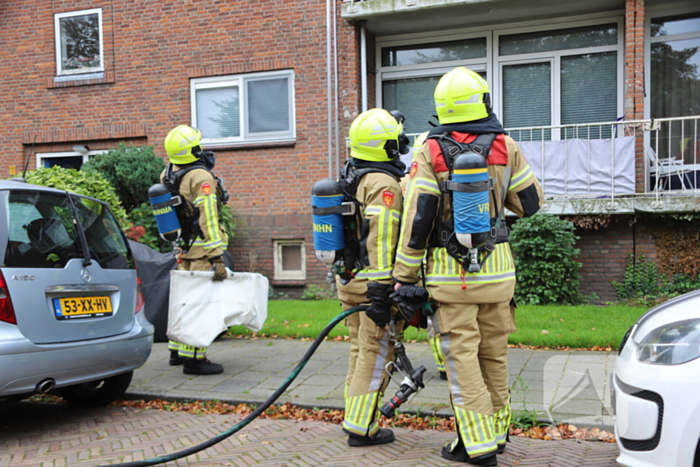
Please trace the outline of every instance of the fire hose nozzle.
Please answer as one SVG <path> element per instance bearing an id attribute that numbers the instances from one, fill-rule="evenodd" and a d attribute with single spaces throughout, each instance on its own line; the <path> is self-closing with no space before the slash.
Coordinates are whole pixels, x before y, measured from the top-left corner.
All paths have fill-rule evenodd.
<path id="1" fill-rule="evenodd" d="M 423 388 L 424 386 L 422 379 L 426 369 L 423 365 L 417 369 L 409 376 L 411 377 L 406 378 L 394 396 L 380 408 L 380 412 L 387 418 L 391 418 L 395 415 L 395 411 L 404 403 L 406 402 L 411 395 L 418 391 L 419 388 Z"/>

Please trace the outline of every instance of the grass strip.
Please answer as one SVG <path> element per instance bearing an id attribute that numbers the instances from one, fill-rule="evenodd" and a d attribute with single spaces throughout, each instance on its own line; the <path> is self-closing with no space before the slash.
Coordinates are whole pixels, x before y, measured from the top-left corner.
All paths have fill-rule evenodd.
<path id="1" fill-rule="evenodd" d="M 516 314 L 517 332 L 510 335 L 509 343 L 515 345 L 556 348 L 572 348 L 617 349 L 621 339 L 627 330 L 648 308 L 619 305 L 597 306 L 526 305 L 517 307 Z M 292 338 L 303 338 L 314 339 L 332 319 L 342 312 L 341 306 L 337 300 L 271 300 L 268 304 L 268 317 L 262 329 L 256 333 L 242 326 L 232 326 L 229 331 L 232 335 L 245 337 Z M 405 341 L 427 342 L 427 332 L 423 329 L 409 328 L 405 334 Z M 342 339 L 347 337 L 347 328 L 340 323 L 329 334 L 330 339 Z"/>

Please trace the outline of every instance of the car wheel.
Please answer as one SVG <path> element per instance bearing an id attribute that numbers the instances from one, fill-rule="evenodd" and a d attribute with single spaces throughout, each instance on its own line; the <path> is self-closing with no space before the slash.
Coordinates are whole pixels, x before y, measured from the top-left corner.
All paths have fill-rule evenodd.
<path id="1" fill-rule="evenodd" d="M 71 404 L 76 406 L 87 407 L 95 407 L 104 406 L 123 396 L 129 386 L 133 375 L 133 371 L 128 372 L 104 379 L 62 388 L 55 391 L 55 394 L 63 398 Z"/>

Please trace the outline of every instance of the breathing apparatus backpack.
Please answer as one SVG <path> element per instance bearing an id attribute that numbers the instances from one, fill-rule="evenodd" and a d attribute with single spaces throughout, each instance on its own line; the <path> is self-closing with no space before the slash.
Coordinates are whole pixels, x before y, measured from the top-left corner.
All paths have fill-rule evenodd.
<path id="1" fill-rule="evenodd" d="M 179 190 L 182 179 L 188 172 L 197 169 L 203 169 L 210 173 L 216 181 L 217 204 L 219 208 L 228 202 L 229 196 L 227 192 L 223 187 L 223 182 L 221 178 L 215 176 L 204 164 L 195 163 L 184 167 L 177 171 L 173 171 L 173 164 L 169 164 L 163 177 L 162 183 L 155 184 L 148 191 L 149 200 L 153 211 L 160 236 L 166 241 L 173 242 L 181 240 L 183 250 L 188 250 L 197 237 L 203 237 L 203 233 L 199 224 L 199 208 L 180 194 Z"/>
<path id="2" fill-rule="evenodd" d="M 450 179 L 441 183 L 440 189 L 444 196 L 450 196 L 453 221 L 443 219 L 442 196 L 438 210 L 440 217 L 431 240 L 431 245 L 446 248 L 447 252 L 471 273 L 480 271 L 482 265 L 494 249 L 496 244 L 506 242 L 508 238 L 508 227 L 501 224 L 504 213 L 503 200 L 499 206 L 499 197 L 495 192 L 492 179 L 488 173 L 487 157 L 497 133 L 479 134 L 476 139 L 470 143 L 460 143 L 446 134 L 430 135 L 428 139 L 435 139 L 439 145 L 450 172 Z M 490 205 L 492 199 L 498 216 L 492 219 Z"/>
<path id="3" fill-rule="evenodd" d="M 368 259 L 362 254 L 361 241 L 359 230 L 362 222 L 360 202 L 356 198 L 357 188 L 362 177 L 370 173 L 377 172 L 384 173 L 396 179 L 396 175 L 391 172 L 380 167 L 369 167 L 357 168 L 347 161 L 341 172 L 339 180 L 323 179 L 314 184 L 312 191 L 312 203 L 314 238 L 314 245 L 316 257 L 330 265 L 335 265 L 335 271 L 340 277 L 341 283 L 345 284 L 353 278 L 356 271 L 361 270 L 369 264 Z"/>

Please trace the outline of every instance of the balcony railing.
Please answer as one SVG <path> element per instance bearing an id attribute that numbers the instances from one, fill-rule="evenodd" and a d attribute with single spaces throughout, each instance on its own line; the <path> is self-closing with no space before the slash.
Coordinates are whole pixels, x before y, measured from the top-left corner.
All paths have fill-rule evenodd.
<path id="1" fill-rule="evenodd" d="M 651 120 L 621 121 L 585 124 L 518 128 L 508 128 L 508 132 L 519 144 L 542 187 L 551 209 L 560 213 L 603 212 L 632 212 L 636 210 L 694 211 L 700 192 L 700 116 Z"/>

